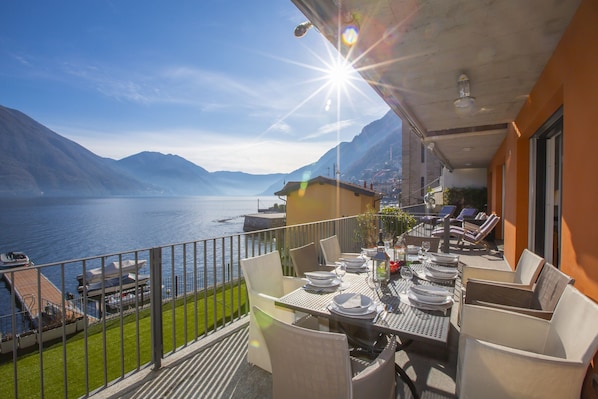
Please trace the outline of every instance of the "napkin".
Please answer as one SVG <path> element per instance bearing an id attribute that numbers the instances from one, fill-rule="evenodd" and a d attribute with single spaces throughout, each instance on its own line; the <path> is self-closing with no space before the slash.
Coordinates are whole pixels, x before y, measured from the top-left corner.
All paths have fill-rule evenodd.
<path id="1" fill-rule="evenodd" d="M 341 304 L 343 308 L 358 308 L 362 307 L 362 301 L 361 294 L 355 294 L 348 298 L 345 302 Z"/>
<path id="2" fill-rule="evenodd" d="M 418 285 L 410 287 L 414 293 L 419 294 L 431 296 L 436 296 L 445 297 L 452 296 L 452 293 L 445 289 L 440 287 L 432 286 L 427 286 Z"/>

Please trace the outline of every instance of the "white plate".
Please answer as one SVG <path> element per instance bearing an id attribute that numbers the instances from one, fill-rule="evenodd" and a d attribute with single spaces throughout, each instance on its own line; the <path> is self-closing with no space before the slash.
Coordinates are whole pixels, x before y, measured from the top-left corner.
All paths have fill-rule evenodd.
<path id="1" fill-rule="evenodd" d="M 426 285 L 427 286 L 421 285 L 415 285 L 409 288 L 414 292 L 418 294 L 431 296 L 432 295 L 442 297 L 452 296 L 452 293 L 443 287 Z"/>
<path id="2" fill-rule="evenodd" d="M 314 271 L 312 272 L 306 272 L 305 275 L 310 281 L 319 280 L 326 280 L 330 281 L 336 278 L 336 274 L 334 272 L 318 271 Z"/>
<path id="3" fill-rule="evenodd" d="M 438 274 L 433 274 L 427 269 L 423 272 L 425 276 L 430 278 L 431 279 L 441 280 L 444 281 L 455 280 L 458 274 L 459 273 L 455 273 L 453 276 Z"/>
<path id="4" fill-rule="evenodd" d="M 453 274 L 459 271 L 458 270 L 458 269 L 454 267 L 448 266 L 444 266 L 433 263 L 430 263 L 425 266 L 430 270 L 431 270 L 435 272 L 447 274 Z"/>
<path id="5" fill-rule="evenodd" d="M 442 253 L 429 253 L 430 257 L 434 262 L 447 264 L 451 264 L 458 263 L 459 259 L 459 255 Z"/>
<path id="6" fill-rule="evenodd" d="M 352 293 L 344 293 L 338 295 L 333 298 L 333 302 L 339 310 L 346 313 L 355 314 L 363 314 L 368 312 L 368 309 L 373 303 L 372 299 L 365 295 Z M 353 307 L 347 307 L 343 305 L 347 303 L 346 302 L 356 297 L 356 295 L 359 296 L 360 305 Z"/>
<path id="7" fill-rule="evenodd" d="M 410 298 L 415 298 L 415 300 L 428 304 L 443 304 L 447 302 L 449 295 L 440 296 L 435 294 L 425 294 L 420 291 L 415 291 L 409 288 L 408 294 Z"/>
<path id="8" fill-rule="evenodd" d="M 361 248 L 366 254 L 368 257 L 372 257 L 376 255 L 377 251 L 377 248 Z"/>
<path id="9" fill-rule="evenodd" d="M 451 271 L 445 271 L 434 268 L 428 267 L 425 270 L 427 274 L 434 277 L 441 278 L 453 279 L 457 277 L 458 275 L 458 270 L 454 269 Z"/>
<path id="10" fill-rule="evenodd" d="M 367 308 L 365 312 L 361 314 L 353 313 L 349 313 L 336 306 L 334 303 L 330 303 L 328 307 L 329 310 L 334 313 L 349 317 L 365 319 L 373 319 L 377 313 L 377 306 L 374 304 Z"/>
<path id="11" fill-rule="evenodd" d="M 314 287 L 324 288 L 329 287 L 334 287 L 339 285 L 341 280 L 337 279 L 333 279 L 331 280 L 309 280 L 309 285 L 313 286 Z"/>
<path id="12" fill-rule="evenodd" d="M 410 300 L 416 303 L 420 303 L 426 305 L 435 305 L 444 307 L 444 305 L 452 304 L 453 300 L 451 297 L 446 297 L 440 301 L 436 301 L 435 299 L 432 301 L 428 300 L 416 295 L 410 289 L 408 292 L 408 296 Z"/>
<path id="13" fill-rule="evenodd" d="M 351 266 L 355 267 L 360 266 L 361 266 L 367 261 L 363 258 L 341 258 L 340 260 L 345 263 L 348 267 Z"/>
<path id="14" fill-rule="evenodd" d="M 407 253 L 410 254 L 418 254 L 421 248 L 420 246 L 410 245 L 408 245 L 407 248 Z"/>
<path id="15" fill-rule="evenodd" d="M 349 272 L 358 272 L 367 271 L 368 269 L 367 265 L 363 265 L 356 267 L 347 265 L 346 269 L 348 273 Z"/>

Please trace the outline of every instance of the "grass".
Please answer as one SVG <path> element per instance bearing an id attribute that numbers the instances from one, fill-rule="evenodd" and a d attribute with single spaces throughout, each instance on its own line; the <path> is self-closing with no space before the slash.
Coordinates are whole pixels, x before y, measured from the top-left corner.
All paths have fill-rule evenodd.
<path id="1" fill-rule="evenodd" d="M 80 397 L 89 392 L 99 388 L 151 362 L 150 310 L 146 309 L 139 312 L 138 316 L 134 314 L 124 317 L 122 329 L 120 319 L 105 322 L 106 338 L 104 342 L 103 333 L 104 327 L 102 323 L 97 323 L 88 327 L 87 346 L 82 332 L 70 337 L 66 344 L 66 385 L 64 379 L 65 360 L 62 342 L 44 347 L 41 357 L 38 351 L 20 355 L 16 367 L 19 397 L 28 398 L 40 397 L 43 375 L 43 391 L 46 398 Z M 164 304 L 162 313 L 163 345 L 163 352 L 167 353 L 181 347 L 205 334 L 207 323 L 208 331 L 216 324 L 220 326 L 236 317 L 239 307 L 244 313 L 247 306 L 246 289 L 242 284 L 240 297 L 237 287 L 220 290 L 205 297 L 187 297 L 186 307 L 183 299 L 178 299 L 173 310 L 170 302 Z M 14 396 L 14 368 L 11 357 L 0 364 L 0 375 L 4 376 L 0 389 L 0 398 L 9 398 Z M 40 365 L 43 361 L 43 372 L 40 377 Z M 87 371 L 85 360 L 87 347 Z M 139 354 L 137 347 L 137 338 L 139 342 Z"/>

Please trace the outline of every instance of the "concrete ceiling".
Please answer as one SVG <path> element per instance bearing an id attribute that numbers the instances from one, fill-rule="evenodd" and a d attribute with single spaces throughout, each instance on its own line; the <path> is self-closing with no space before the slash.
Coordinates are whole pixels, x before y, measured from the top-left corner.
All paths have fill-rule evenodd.
<path id="1" fill-rule="evenodd" d="M 449 169 L 486 167 L 505 137 L 508 124 L 516 118 L 579 5 L 580 0 L 292 0 L 319 32 L 332 42 L 389 105 L 435 153 Z M 473 107 L 458 110 L 453 103 L 458 98 L 457 79 L 463 72 L 469 77 L 471 96 L 475 98 Z M 359 31 L 356 43 L 350 46 L 339 40 L 339 34 L 348 25 L 355 25 Z M 319 34 L 313 30 L 307 34 Z"/>

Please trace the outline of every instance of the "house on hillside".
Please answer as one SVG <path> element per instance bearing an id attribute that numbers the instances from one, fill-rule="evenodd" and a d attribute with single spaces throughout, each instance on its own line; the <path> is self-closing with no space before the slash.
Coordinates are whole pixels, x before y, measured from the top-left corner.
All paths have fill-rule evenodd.
<path id="1" fill-rule="evenodd" d="M 379 211 L 381 195 L 366 187 L 340 181 L 322 176 L 318 176 L 306 182 L 288 182 L 283 189 L 274 194 L 280 196 L 286 196 L 286 224 L 291 225 L 319 221 L 364 213 L 368 206 Z"/>

